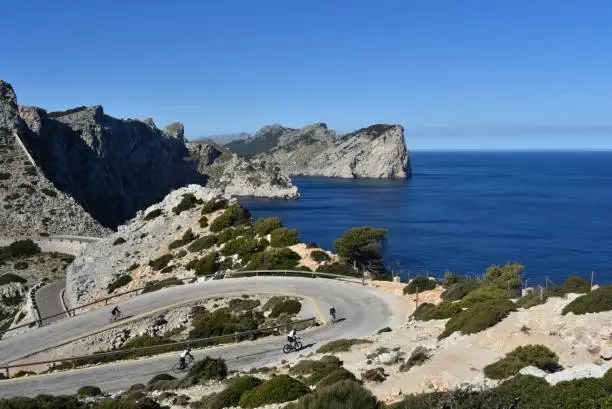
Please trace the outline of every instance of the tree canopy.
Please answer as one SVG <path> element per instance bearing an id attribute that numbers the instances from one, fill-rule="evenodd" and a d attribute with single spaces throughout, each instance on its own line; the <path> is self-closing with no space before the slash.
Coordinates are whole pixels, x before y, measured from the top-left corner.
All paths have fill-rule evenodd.
<path id="1" fill-rule="evenodd" d="M 334 248 L 343 262 L 347 264 L 355 264 L 360 271 L 368 271 L 377 276 L 384 274 L 386 271 L 383 261 L 383 255 L 386 244 L 386 239 L 387 231 L 384 229 L 365 226 L 353 228 L 349 230 L 334 243 Z"/>

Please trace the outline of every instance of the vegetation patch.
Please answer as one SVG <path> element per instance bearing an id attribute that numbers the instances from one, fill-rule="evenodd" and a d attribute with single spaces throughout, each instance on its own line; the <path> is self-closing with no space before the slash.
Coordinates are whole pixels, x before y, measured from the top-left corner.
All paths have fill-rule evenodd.
<path id="1" fill-rule="evenodd" d="M 316 271 L 319 272 L 329 274 L 341 275 L 353 277 L 360 277 L 363 275 L 358 271 L 356 271 L 353 267 L 346 264 L 340 263 L 330 263 L 332 264 L 321 265 L 317 267 Z"/>
<path id="2" fill-rule="evenodd" d="M 430 355 L 428 349 L 421 346 L 417 346 L 412 352 L 409 358 L 405 362 L 401 364 L 399 368 L 400 372 L 404 372 L 408 371 L 415 366 L 419 366 L 423 364 L 430 359 Z"/>
<path id="3" fill-rule="evenodd" d="M 145 221 L 149 221 L 154 219 L 161 215 L 162 214 L 162 210 L 160 209 L 154 209 L 145 215 L 144 218 Z"/>
<path id="4" fill-rule="evenodd" d="M 228 201 L 225 199 L 219 199 L 212 198 L 204 204 L 203 209 L 202 207 L 201 214 L 203 215 L 212 213 L 218 210 L 220 210 L 228 207 Z"/>
<path id="5" fill-rule="evenodd" d="M 435 289 L 437 284 L 436 284 L 435 280 L 432 280 L 427 277 L 423 276 L 417 276 L 409 282 L 407 286 L 403 290 L 403 294 L 414 294 L 418 292 L 421 292 Z"/>
<path id="6" fill-rule="evenodd" d="M 378 383 L 382 382 L 386 380 L 387 375 L 382 367 L 378 367 L 376 368 L 369 369 L 361 373 L 361 379 L 366 382 L 373 382 Z"/>
<path id="7" fill-rule="evenodd" d="M 20 240 L 13 242 L 7 246 L 0 248 L 0 259 L 15 257 L 28 256 L 37 254 L 41 252 L 40 248 L 35 242 L 30 239 Z"/>
<path id="8" fill-rule="evenodd" d="M 230 384 L 225 389 L 220 392 L 203 397 L 195 406 L 199 408 L 208 409 L 222 409 L 237 406 L 242 395 L 248 391 L 260 386 L 263 382 L 261 379 L 251 376 L 246 375 L 237 377 L 231 380 Z"/>
<path id="9" fill-rule="evenodd" d="M 208 249 L 214 246 L 217 242 L 217 238 L 213 235 L 208 235 L 199 238 L 192 242 L 188 247 L 188 251 L 193 252 L 199 252 L 203 250 Z"/>
<path id="10" fill-rule="evenodd" d="M 117 289 L 127 285 L 128 284 L 132 281 L 132 277 L 131 276 L 126 274 L 119 277 L 108 285 L 107 287 L 107 291 L 109 294 L 113 292 Z"/>
<path id="11" fill-rule="evenodd" d="M 269 248 L 267 250 L 253 254 L 247 266 L 247 269 L 252 270 L 290 270 L 297 266 L 301 258 L 297 253 L 287 248 Z"/>
<path id="12" fill-rule="evenodd" d="M 46 188 L 41 188 L 40 191 L 44 194 L 50 197 L 55 197 L 57 196 L 57 192 L 54 190 Z"/>
<path id="13" fill-rule="evenodd" d="M 149 261 L 148 264 L 153 270 L 158 271 L 167 266 L 169 262 L 173 259 L 172 253 L 168 253 L 163 255 L 156 259 L 152 260 Z"/>
<path id="14" fill-rule="evenodd" d="M 458 331 L 464 334 L 472 334 L 482 331 L 495 325 L 509 315 L 510 311 L 515 311 L 515 304 L 508 300 L 490 300 L 475 304 L 452 318 L 446 323 L 445 330 L 439 335 L 438 339 L 446 338 L 454 332 Z"/>
<path id="15" fill-rule="evenodd" d="M 194 208 L 197 204 L 201 204 L 204 202 L 201 200 L 196 198 L 192 193 L 186 193 L 182 195 L 181 202 L 176 206 L 172 210 L 175 215 L 178 215 L 184 211 Z"/>
<path id="16" fill-rule="evenodd" d="M 343 362 L 335 356 L 330 355 L 322 357 L 320 360 L 301 360 L 289 369 L 289 375 L 299 376 L 302 381 L 310 385 L 317 385 L 322 380 L 336 370 L 343 369 L 342 366 Z M 331 378 L 326 381 L 327 382 L 331 381 Z M 334 376 L 339 376 L 339 373 Z M 352 379 L 355 379 L 354 374 Z"/>
<path id="17" fill-rule="evenodd" d="M 119 245 L 127 242 L 126 241 L 123 237 L 119 237 L 113 241 L 112 245 L 114 246 Z"/>
<path id="18" fill-rule="evenodd" d="M 145 288 L 144 286 L 143 293 L 154 292 L 167 287 L 171 286 L 184 285 L 183 281 L 175 277 L 171 277 L 166 279 L 158 281 L 159 280 L 152 280 L 146 283 Z"/>
<path id="19" fill-rule="evenodd" d="M 260 252 L 264 250 L 265 248 L 259 240 L 255 238 L 245 237 L 240 237 L 226 242 L 221 250 L 221 254 L 225 256 L 230 256 L 236 254 L 244 261 L 248 261 L 253 253 Z"/>
<path id="20" fill-rule="evenodd" d="M 543 293 L 541 297 L 538 291 L 529 290 L 527 294 L 522 297 L 518 300 L 516 302 L 517 307 L 520 307 L 526 309 L 545 303 L 547 298 Z"/>
<path id="21" fill-rule="evenodd" d="M 524 267 L 521 263 L 512 262 L 501 265 L 492 265 L 485 271 L 484 280 L 487 284 L 507 291 L 509 290 L 513 293 L 508 295 L 508 297 L 520 297 L 522 285 L 522 275 L 524 271 Z"/>
<path id="22" fill-rule="evenodd" d="M 189 270 L 194 270 L 196 275 L 199 276 L 212 274 L 218 271 L 219 267 L 218 258 L 218 254 L 214 252 L 195 260 L 190 261 L 185 267 Z"/>
<path id="23" fill-rule="evenodd" d="M 390 276 L 383 263 L 383 252 L 386 245 L 386 240 L 387 230 L 364 226 L 351 229 L 334 242 L 334 248 L 344 264 L 351 265 L 355 264 L 358 270 L 362 272 L 367 271 L 373 274 L 374 278 L 379 279 L 389 278 Z"/>
<path id="24" fill-rule="evenodd" d="M 243 408 L 255 408 L 270 404 L 288 402 L 299 398 L 311 392 L 309 387 L 305 385 L 301 382 L 287 375 L 278 375 L 268 380 L 256 387 L 245 392 L 239 400 L 239 406 Z"/>
<path id="25" fill-rule="evenodd" d="M 594 313 L 612 310 L 612 285 L 606 285 L 599 288 L 577 298 L 564 307 L 561 314 L 565 315 L 571 312 L 577 315 L 589 313 Z"/>
<path id="26" fill-rule="evenodd" d="M 265 236 L 269 234 L 273 231 L 283 227 L 282 223 L 280 218 L 276 217 L 268 217 L 266 218 L 260 218 L 256 220 L 253 226 L 256 232 L 260 236 Z"/>
<path id="27" fill-rule="evenodd" d="M 6 172 L 0 172 L 0 180 L 7 180 L 11 178 L 11 174 Z"/>
<path id="28" fill-rule="evenodd" d="M 231 299 L 228 303 L 228 308 L 233 312 L 238 312 L 243 311 L 252 310 L 260 306 L 261 302 L 260 300 L 252 299 L 234 298 L 236 299 Z"/>
<path id="29" fill-rule="evenodd" d="M 446 319 L 454 317 L 462 311 L 462 306 L 457 303 L 443 302 L 437 305 L 429 303 L 424 303 L 418 306 L 413 315 L 416 320 L 425 321 L 437 319 Z"/>
<path id="30" fill-rule="evenodd" d="M 315 250 L 310 253 L 310 255 L 311 259 L 319 263 L 325 262 L 331 260 L 330 256 L 325 252 L 321 250 Z"/>
<path id="31" fill-rule="evenodd" d="M 471 292 L 462 299 L 461 304 L 464 307 L 469 307 L 475 304 L 491 300 L 508 300 L 508 294 L 507 290 L 491 286 L 487 286 L 485 287 L 481 287 Z"/>
<path id="32" fill-rule="evenodd" d="M 561 369 L 558 363 L 559 359 L 555 353 L 543 345 L 528 345 L 519 347 L 509 353 L 502 359 L 485 367 L 484 372 L 485 376 L 491 379 L 503 379 L 517 375 L 522 368 L 529 366 L 533 366 L 548 372 L 555 372 Z"/>
<path id="33" fill-rule="evenodd" d="M 13 264 L 13 268 L 16 270 L 24 270 L 28 268 L 29 266 L 28 262 L 24 261 L 18 261 Z"/>
<path id="34" fill-rule="evenodd" d="M 192 242 L 196 237 L 190 228 L 185 231 L 185 232 L 180 239 L 178 239 L 174 241 L 169 244 L 169 249 L 175 249 L 183 246 Z"/>
<path id="35" fill-rule="evenodd" d="M 369 344 L 373 342 L 372 341 L 361 339 L 339 339 L 337 340 L 331 341 L 323 345 L 317 349 L 317 353 L 335 353 L 351 351 L 350 350 L 354 345 Z"/>
<path id="36" fill-rule="evenodd" d="M 286 406 L 285 409 L 383 409 L 385 405 L 377 401 L 376 397 L 369 391 L 356 382 L 351 380 L 344 380 L 316 390 L 315 392 L 304 396 L 296 403 Z M 423 408 L 410 408 L 413 409 L 430 409 L 429 407 Z"/>
<path id="37" fill-rule="evenodd" d="M 482 285 L 480 281 L 474 280 L 461 280 L 461 281 L 449 284 L 445 286 L 446 290 L 441 294 L 441 298 L 445 301 L 451 302 L 460 300 L 473 291 L 477 289 Z"/>
<path id="38" fill-rule="evenodd" d="M 210 226 L 210 230 L 213 232 L 219 232 L 227 228 L 232 227 L 238 226 L 246 224 L 250 222 L 251 216 L 249 212 L 241 206 L 233 204 L 228 207 L 225 211 L 214 220 Z"/>
<path id="39" fill-rule="evenodd" d="M 212 312 L 204 311 L 200 311 L 197 320 L 195 318 L 193 328 L 189 334 L 189 339 L 215 337 L 227 335 L 231 335 L 236 333 L 257 330 L 261 324 L 266 320 L 262 313 L 254 310 L 234 313 L 228 308 L 221 308 Z M 229 337 L 221 341 L 211 341 L 210 345 L 222 342 L 230 342 L 243 340 L 247 338 L 255 338 L 254 334 L 252 335 Z"/>
<path id="40" fill-rule="evenodd" d="M 298 301 L 289 299 L 275 304 L 270 313 L 269 316 L 274 318 L 278 317 L 282 315 L 294 315 L 300 312 L 301 308 L 301 303 Z"/>
<path id="41" fill-rule="evenodd" d="M 270 245 L 273 247 L 285 247 L 293 245 L 299 243 L 298 233 L 296 229 L 292 229 L 281 227 L 274 230 L 270 233 Z"/>
<path id="42" fill-rule="evenodd" d="M 203 228 L 208 227 L 209 223 L 208 224 L 208 219 L 205 215 L 201 216 L 198 222 L 200 227 Z"/>
<path id="43" fill-rule="evenodd" d="M 187 376 L 179 381 L 179 387 L 187 387 L 213 380 L 219 381 L 227 378 L 228 370 L 225 361 L 221 358 L 215 359 L 207 356 L 205 359 L 195 362 L 189 369 Z"/>
<path id="44" fill-rule="evenodd" d="M 84 387 L 80 387 L 77 391 L 77 396 L 87 397 L 91 397 L 98 396 L 102 395 L 102 392 L 100 388 L 95 386 L 82 386 Z"/>

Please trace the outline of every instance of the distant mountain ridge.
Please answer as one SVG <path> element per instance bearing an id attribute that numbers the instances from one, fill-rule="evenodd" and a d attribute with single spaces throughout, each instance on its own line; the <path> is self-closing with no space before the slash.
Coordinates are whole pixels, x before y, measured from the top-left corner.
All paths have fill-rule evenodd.
<path id="1" fill-rule="evenodd" d="M 404 139 L 404 128 L 400 125 L 377 124 L 341 135 L 329 129 L 325 123 L 317 123 L 298 129 L 288 128 L 278 124 L 264 126 L 254 136 L 229 142 L 223 146 L 244 158 L 254 158 L 275 163 L 291 175 L 324 176 L 350 178 L 367 178 L 390 179 L 407 178 L 411 176 L 411 167 L 410 158 Z"/>

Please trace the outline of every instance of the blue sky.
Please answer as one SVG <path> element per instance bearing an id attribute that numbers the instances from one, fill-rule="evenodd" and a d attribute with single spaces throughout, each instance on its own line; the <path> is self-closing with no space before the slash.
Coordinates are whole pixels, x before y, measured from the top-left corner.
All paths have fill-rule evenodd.
<path id="1" fill-rule="evenodd" d="M 81 105 L 101 104 L 113 117 L 152 118 L 161 126 L 177 119 L 185 124 L 188 137 L 238 132 L 253 132 L 269 122 L 295 127 L 321 121 L 342 132 L 379 122 L 403 123 L 411 149 L 512 148 L 612 148 L 612 2 L 595 0 L 516 0 L 510 1 L 492 0 L 266 1 L 155 1 L 55 2 L 34 0 L 3 4 L 3 33 L 0 77 L 14 84 L 20 103 L 55 110 Z"/>

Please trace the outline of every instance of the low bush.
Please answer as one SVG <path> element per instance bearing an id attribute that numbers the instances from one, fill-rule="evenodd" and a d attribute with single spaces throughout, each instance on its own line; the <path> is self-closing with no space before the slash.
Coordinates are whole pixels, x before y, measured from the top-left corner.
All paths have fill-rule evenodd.
<path id="1" fill-rule="evenodd" d="M 194 321 L 194 325 L 189 334 L 190 339 L 214 337 L 255 330 L 263 323 L 265 319 L 262 314 L 256 311 L 245 311 L 238 314 L 234 314 L 227 308 L 219 308 L 211 313 L 205 312 L 198 316 Z M 235 341 L 251 338 L 250 334 L 241 336 L 229 337 L 224 340 L 224 342 Z M 220 342 L 218 341 L 211 341 L 210 345 Z"/>
<path id="2" fill-rule="evenodd" d="M 132 277 L 131 276 L 126 274 L 119 277 L 108 285 L 107 287 L 107 291 L 109 294 L 115 291 L 115 290 L 128 284 L 132 281 Z"/>
<path id="3" fill-rule="evenodd" d="M 237 312 L 251 310 L 255 309 L 261 305 L 261 301 L 254 299 L 247 299 L 238 298 L 232 299 L 228 302 L 228 308 L 233 312 Z"/>
<path id="4" fill-rule="evenodd" d="M 296 229 L 293 229 L 281 227 L 274 230 L 270 233 L 270 245 L 273 247 L 285 247 L 293 245 L 299 243 L 298 233 Z"/>
<path id="5" fill-rule="evenodd" d="M 202 398 L 195 406 L 204 409 L 220 409 L 237 406 L 240 399 L 244 393 L 259 386 L 264 382 L 260 379 L 252 376 L 245 375 L 234 378 L 228 386 L 221 391 Z"/>
<path id="6" fill-rule="evenodd" d="M 311 392 L 309 388 L 299 381 L 287 375 L 278 375 L 266 381 L 260 385 L 252 389 L 245 392 L 241 397 L 239 401 L 239 406 L 243 408 L 255 408 L 270 404 L 288 402 L 299 398 Z"/>
<path id="7" fill-rule="evenodd" d="M 484 275 L 484 281 L 490 285 L 507 291 L 508 287 L 515 293 L 519 293 L 522 285 L 521 277 L 525 267 L 522 264 L 514 262 L 510 262 L 503 265 L 492 265 L 488 267 Z M 510 296 L 516 296 L 514 294 Z"/>
<path id="8" fill-rule="evenodd" d="M 414 318 L 421 321 L 426 321 L 436 319 L 446 319 L 454 317 L 462 311 L 461 305 L 457 303 L 443 302 L 436 306 L 435 304 L 426 303 L 419 305 L 413 314 Z"/>
<path id="9" fill-rule="evenodd" d="M 88 409 L 89 405 L 78 400 L 77 396 L 66 396 L 42 395 L 42 394 L 32 398 L 28 397 L 16 397 L 8 398 L 4 397 L 0 398 L 0 408 L 5 409 L 84 409 Z"/>
<path id="10" fill-rule="evenodd" d="M 355 345 L 366 344 L 371 344 L 372 341 L 361 339 L 340 339 L 331 341 L 323 345 L 317 349 L 317 353 L 332 353 L 345 352 L 350 351 L 351 347 Z"/>
<path id="11" fill-rule="evenodd" d="M 350 380 L 344 380 L 319 389 L 319 388 L 313 393 L 306 395 L 298 400 L 298 402 L 286 406 L 285 409 L 383 409 L 385 405 L 377 401 L 376 397 L 368 390 L 363 387 L 358 383 Z"/>
<path id="12" fill-rule="evenodd" d="M 160 270 L 160 274 L 167 274 L 171 273 L 174 269 L 175 266 L 171 265 L 165 267 Z"/>
<path id="13" fill-rule="evenodd" d="M 330 256 L 325 252 L 321 250 L 315 250 L 310 253 L 311 260 L 312 259 L 320 263 L 323 262 L 331 260 Z"/>
<path id="14" fill-rule="evenodd" d="M 515 304 L 508 300 L 488 300 L 473 305 L 452 318 L 446 324 L 445 329 L 437 339 L 442 339 L 449 336 L 454 332 L 458 331 L 464 334 L 471 334 L 479 332 L 493 326 L 508 316 L 510 312 L 515 310 Z"/>
<path id="15" fill-rule="evenodd" d="M 361 374 L 361 379 L 366 382 L 374 382 L 379 383 L 385 381 L 387 376 L 384 371 L 384 368 L 380 367 L 376 368 L 368 369 Z"/>
<path id="16" fill-rule="evenodd" d="M 407 286 L 403 290 L 403 294 L 414 294 L 420 292 L 436 289 L 436 284 L 435 280 L 432 280 L 427 277 L 421 276 L 417 276 L 409 282 Z"/>
<path id="17" fill-rule="evenodd" d="M 6 180 L 10 179 L 11 175 L 10 173 L 4 172 L 0 172 L 0 180 Z"/>
<path id="18" fill-rule="evenodd" d="M 144 216 L 144 220 L 148 221 L 152 220 L 156 218 L 162 214 L 162 210 L 160 209 L 155 209 L 151 211 Z"/>
<path id="19" fill-rule="evenodd" d="M 321 380 L 329 375 L 333 372 L 339 369 L 342 369 L 342 361 L 336 357 L 331 355 L 329 356 L 325 356 L 319 360 L 310 360 L 308 359 L 300 361 L 290 368 L 289 373 L 291 375 L 298 375 L 305 383 L 312 385 L 318 384 Z"/>
<path id="20" fill-rule="evenodd" d="M 260 218 L 256 220 L 253 226 L 256 232 L 260 236 L 265 236 L 269 234 L 273 231 L 279 228 L 283 228 L 280 218 L 276 217 L 268 217 L 266 218 Z"/>
<path id="21" fill-rule="evenodd" d="M 288 315 L 294 315 L 300 312 L 301 308 L 301 304 L 299 301 L 290 299 L 279 303 L 275 304 L 271 311 L 269 315 L 270 317 L 274 318 L 278 317 L 283 314 Z"/>
<path id="22" fill-rule="evenodd" d="M 560 369 L 559 364 L 559 357 L 552 351 L 543 345 L 526 345 L 517 348 L 511 352 L 507 353 L 505 357 L 496 362 L 489 365 L 485 366 L 484 371 L 485 377 L 492 379 L 504 379 L 518 374 L 520 370 L 528 366 L 534 366 L 548 372 L 555 372 Z"/>
<path id="23" fill-rule="evenodd" d="M 454 273 L 448 272 L 446 272 L 442 281 L 442 287 L 447 288 L 454 284 L 460 283 L 460 279 L 458 275 Z"/>
<path id="24" fill-rule="evenodd" d="M 32 371 L 27 371 L 21 370 L 19 371 L 13 375 L 13 378 L 19 378 L 34 375 L 36 375 L 36 373 Z"/>
<path id="25" fill-rule="evenodd" d="M 219 381 L 225 379 L 229 373 L 224 359 L 220 358 L 215 359 L 207 356 L 202 360 L 196 362 L 190 367 L 186 376 L 179 381 L 179 387 L 187 387 L 213 380 Z"/>
<path id="26" fill-rule="evenodd" d="M 138 263 L 133 263 L 133 264 L 129 266 L 126 270 L 128 272 L 132 271 L 136 269 L 140 266 Z"/>
<path id="27" fill-rule="evenodd" d="M 507 290 L 502 289 L 490 286 L 481 287 L 471 292 L 462 299 L 461 305 L 466 308 L 478 303 L 485 301 L 494 300 L 507 300 L 508 296 Z"/>
<path id="28" fill-rule="evenodd" d="M 194 195 L 190 193 L 182 194 L 182 198 L 180 203 L 172 209 L 173 213 L 176 215 L 178 215 L 184 211 L 194 208 L 197 205 L 203 203 L 203 200 L 197 199 Z"/>
<path id="29" fill-rule="evenodd" d="M 572 275 L 567 278 L 562 286 L 563 291 L 566 293 L 572 293 L 585 294 L 591 291 L 591 285 L 590 281 L 584 278 L 577 275 Z"/>
<path id="30" fill-rule="evenodd" d="M 88 397 L 92 397 L 102 395 L 102 392 L 100 388 L 95 386 L 82 386 L 84 387 L 80 387 L 77 391 L 77 395 L 79 396 Z"/>
<path id="31" fill-rule="evenodd" d="M 149 385 L 159 381 L 171 381 L 176 379 L 177 378 L 173 376 L 166 373 L 162 373 L 157 375 L 156 375 L 148 381 L 148 383 Z"/>
<path id="32" fill-rule="evenodd" d="M 41 252 L 40 248 L 35 242 L 30 239 L 26 239 L 24 240 L 20 240 L 13 242 L 7 246 L 0 249 L 0 255 L 7 257 L 14 257 L 27 256 L 37 254 Z"/>
<path id="33" fill-rule="evenodd" d="M 323 273 L 341 275 L 355 277 L 361 277 L 362 275 L 360 272 L 356 271 L 353 267 L 343 263 L 333 263 L 331 264 L 321 265 L 317 267 L 316 271 Z"/>
<path id="34" fill-rule="evenodd" d="M 57 192 L 54 190 L 46 188 L 41 188 L 40 191 L 44 194 L 50 197 L 55 197 L 57 196 Z"/>
<path id="35" fill-rule="evenodd" d="M 248 261 L 253 253 L 260 252 L 266 248 L 261 245 L 259 240 L 255 238 L 245 237 L 240 237 L 226 242 L 221 250 L 221 254 L 225 256 L 230 256 L 236 254 L 244 261 Z"/>
<path id="36" fill-rule="evenodd" d="M 126 241 L 123 237 L 119 237 L 113 241 L 112 245 L 114 246 L 119 245 L 127 242 Z"/>
<path id="37" fill-rule="evenodd" d="M 174 241 L 169 244 L 169 249 L 175 249 L 185 245 L 191 243 L 196 237 L 192 231 L 189 227 L 185 232 L 180 239 L 178 239 Z"/>
<path id="38" fill-rule="evenodd" d="M 203 207 L 201 211 L 202 215 L 209 214 L 218 210 L 226 208 L 228 205 L 228 201 L 225 199 L 217 199 L 213 198 L 206 202 Z"/>
<path id="39" fill-rule="evenodd" d="M 16 270 L 24 270 L 28 268 L 29 266 L 28 262 L 24 261 L 18 261 L 13 264 L 13 268 Z"/>
<path id="40" fill-rule="evenodd" d="M 562 314 L 565 315 L 571 312 L 577 315 L 589 313 L 608 311 L 612 310 L 612 285 L 605 285 L 575 299 L 563 308 Z"/>
<path id="41" fill-rule="evenodd" d="M 214 252 L 206 255 L 198 259 L 190 261 L 185 267 L 189 270 L 194 270 L 196 275 L 199 276 L 212 274 L 218 271 L 219 267 L 218 258 L 218 254 Z"/>
<path id="42" fill-rule="evenodd" d="M 421 365 L 431 358 L 427 348 L 421 346 L 417 346 L 412 352 L 409 358 L 405 362 L 401 364 L 399 369 L 401 373 L 402 372 L 409 371 L 412 367 Z"/>
<path id="43" fill-rule="evenodd" d="M 10 273 L 5 273 L 7 274 L 2 274 L 0 277 L 0 285 L 3 285 L 13 283 L 20 283 L 22 284 L 28 281 L 24 278 L 16 274 Z"/>
<path id="44" fill-rule="evenodd" d="M 167 266 L 169 262 L 173 259 L 173 255 L 170 253 L 163 255 L 156 259 L 152 260 L 149 261 L 148 264 L 153 270 L 158 271 Z"/>
<path id="45" fill-rule="evenodd" d="M 193 252 L 199 252 L 205 249 L 208 249 L 214 246 L 217 242 L 217 238 L 213 235 L 208 235 L 199 238 L 192 242 L 188 247 L 188 251 Z"/>
<path id="46" fill-rule="evenodd" d="M 201 216 L 198 222 L 200 227 L 203 228 L 208 227 L 209 223 L 208 222 L 208 218 L 205 216 Z"/>
<path id="47" fill-rule="evenodd" d="M 163 280 L 157 281 L 159 280 L 152 280 L 146 283 L 142 293 L 148 293 L 157 291 L 170 286 L 184 285 L 183 281 L 175 277 L 170 277 Z"/>
<path id="48" fill-rule="evenodd" d="M 358 382 L 358 381 L 354 374 L 343 367 L 340 367 L 328 373 L 317 382 L 316 385 L 317 390 L 334 384 L 340 382 L 345 381 L 349 381 Z"/>
<path id="49" fill-rule="evenodd" d="M 227 228 L 232 227 L 238 226 L 246 224 L 250 221 L 251 216 L 249 212 L 241 206 L 233 204 L 228 207 L 225 211 L 214 220 L 210 226 L 210 230 L 213 232 L 219 232 Z"/>
<path id="50" fill-rule="evenodd" d="M 454 283 L 449 285 L 446 289 L 441 295 L 441 298 L 445 301 L 449 301 L 449 302 L 461 300 L 463 298 L 471 292 L 476 290 L 481 286 L 481 282 L 474 280 L 470 280 L 468 281 L 463 281 Z"/>
<path id="51" fill-rule="evenodd" d="M 270 248 L 265 251 L 254 253 L 251 258 L 247 266 L 247 270 L 289 270 L 296 267 L 301 258 L 297 253 L 287 248 Z"/>

